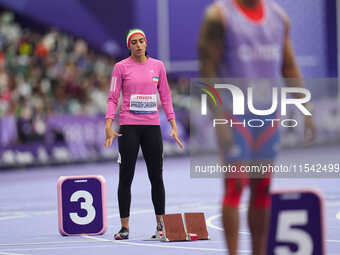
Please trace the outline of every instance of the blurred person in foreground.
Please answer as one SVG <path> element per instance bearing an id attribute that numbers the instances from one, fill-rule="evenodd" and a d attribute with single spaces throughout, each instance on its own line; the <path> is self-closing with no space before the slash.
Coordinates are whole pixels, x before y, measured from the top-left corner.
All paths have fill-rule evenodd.
<path id="1" fill-rule="evenodd" d="M 218 0 L 211 4 L 206 10 L 200 33 L 199 44 L 200 70 L 202 78 L 224 77 L 229 78 L 247 78 L 251 79 L 262 78 L 302 78 L 296 62 L 290 37 L 290 22 L 288 16 L 274 0 Z M 269 192 L 271 180 L 271 175 L 261 174 L 254 178 L 250 175 L 236 178 L 225 178 L 225 193 L 223 201 L 223 222 L 228 250 L 231 255 L 237 254 L 238 248 L 239 214 L 238 209 L 242 192 L 249 182 L 250 196 L 248 210 L 248 225 L 251 234 L 252 254 L 265 254 L 268 223 L 271 200 Z M 216 132 L 223 161 L 230 163 L 238 168 L 245 165 L 273 165 L 276 156 L 279 143 L 278 125 L 267 124 L 260 128 L 240 127 L 241 126 L 231 128 L 226 125 L 218 125 Z M 306 116 L 304 120 L 305 136 L 305 142 L 310 143 L 315 138 L 315 128 L 311 116 Z M 213 109 L 214 115 L 224 118 L 231 118 L 226 109 Z M 269 116 L 250 115 L 252 116 L 244 116 L 245 119 L 256 116 L 257 119 Z M 287 84 L 287 86 L 295 86 L 302 87 L 302 83 L 298 81 L 295 85 Z M 237 148 L 238 153 L 232 155 L 233 148 Z M 303 95 L 295 94 L 296 98 Z M 276 112 L 272 117 L 277 118 Z M 311 108 L 305 104 L 305 108 Z"/>

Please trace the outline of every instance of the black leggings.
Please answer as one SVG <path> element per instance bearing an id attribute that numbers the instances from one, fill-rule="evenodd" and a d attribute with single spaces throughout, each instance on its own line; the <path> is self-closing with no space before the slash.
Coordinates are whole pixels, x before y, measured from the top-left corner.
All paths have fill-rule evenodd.
<path id="1" fill-rule="evenodd" d="M 146 164 L 149 178 L 151 183 L 152 200 L 156 216 L 157 215 L 161 215 L 165 213 L 165 192 L 162 174 L 163 162 L 163 143 L 161 133 L 160 125 L 121 125 L 119 132 L 123 135 L 118 138 L 118 142 L 120 157 L 120 169 L 119 176 L 118 197 L 119 209 L 121 218 L 129 217 L 130 213 L 131 195 L 131 186 L 134 175 L 135 167 L 140 145 L 141 147 Z"/>

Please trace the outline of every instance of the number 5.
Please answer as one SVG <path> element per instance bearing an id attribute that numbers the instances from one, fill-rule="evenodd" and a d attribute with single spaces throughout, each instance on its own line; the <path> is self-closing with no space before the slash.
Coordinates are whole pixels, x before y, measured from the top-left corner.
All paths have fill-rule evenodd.
<path id="1" fill-rule="evenodd" d="M 91 194 L 87 191 L 83 190 L 80 190 L 73 193 L 70 199 L 71 202 L 77 202 L 80 198 L 84 198 L 86 202 L 81 202 L 80 205 L 81 205 L 81 209 L 83 209 L 87 211 L 87 215 L 85 217 L 81 217 L 76 213 L 69 213 L 70 217 L 73 222 L 79 225 L 86 225 L 90 223 L 95 219 L 96 213 L 95 209 L 92 204 L 93 204 L 93 198 Z"/>
<path id="2" fill-rule="evenodd" d="M 278 227 L 276 235 L 276 242 L 284 242 L 295 243 L 297 246 L 297 252 L 292 252 L 289 248 L 282 245 L 279 247 L 275 248 L 274 253 L 276 255 L 311 255 L 313 252 L 313 243 L 309 233 L 301 229 L 293 228 L 291 227 L 296 226 L 302 226 L 308 224 L 308 215 L 306 210 L 291 210 L 287 211 L 283 211 L 279 214 L 278 221 Z"/>

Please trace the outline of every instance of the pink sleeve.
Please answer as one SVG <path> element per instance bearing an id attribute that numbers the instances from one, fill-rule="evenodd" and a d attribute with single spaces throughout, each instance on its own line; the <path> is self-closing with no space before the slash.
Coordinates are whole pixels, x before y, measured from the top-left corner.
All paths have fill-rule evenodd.
<path id="1" fill-rule="evenodd" d="M 168 120 L 173 119 L 175 119 L 175 116 L 172 103 L 171 94 L 167 79 L 165 68 L 163 63 L 161 62 L 160 74 L 159 76 L 158 89 L 162 106 L 166 115 Z"/>
<path id="2" fill-rule="evenodd" d="M 116 64 L 113 71 L 111 79 L 109 96 L 108 97 L 107 111 L 105 117 L 105 119 L 110 119 L 114 120 L 116 112 L 118 101 L 120 97 L 120 92 L 122 84 L 122 79 L 120 70 L 119 65 Z"/>

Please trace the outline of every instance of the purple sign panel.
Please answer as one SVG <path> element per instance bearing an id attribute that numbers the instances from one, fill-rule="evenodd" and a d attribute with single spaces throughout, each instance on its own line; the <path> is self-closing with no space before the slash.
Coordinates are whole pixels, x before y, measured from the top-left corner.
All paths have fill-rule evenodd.
<path id="1" fill-rule="evenodd" d="M 18 119 L 14 117 L 0 119 L 0 168 L 14 167 L 18 166 L 35 165 L 53 164 L 73 162 L 84 162 L 105 159 L 110 159 L 114 158 L 118 155 L 116 145 L 117 139 L 111 148 L 104 148 L 105 134 L 105 120 L 103 115 L 95 116 L 54 115 L 47 118 L 45 124 L 46 130 L 43 134 L 37 135 L 32 129 L 28 129 L 32 132 L 25 130 Z M 169 155 L 177 153 L 177 146 L 173 138 L 169 137 L 170 131 L 170 126 L 163 111 L 160 114 L 160 123 L 164 140 L 164 150 L 165 154 Z M 186 122 L 188 113 L 177 109 L 176 113 L 178 132 L 183 141 L 188 141 L 188 128 Z M 118 121 L 114 124 L 113 129 L 118 130 Z"/>
<path id="2" fill-rule="evenodd" d="M 105 183 L 104 177 L 85 177 L 78 176 L 80 177 L 61 177 L 58 182 L 58 191 L 59 205 L 58 209 L 59 213 L 59 229 L 61 234 L 66 235 L 97 234 L 101 234 L 105 231 L 106 225 Z"/>
<path id="3" fill-rule="evenodd" d="M 322 199 L 318 194 L 312 191 L 289 191 L 272 194 L 272 203 L 269 233 L 267 247 L 267 255 L 282 254 L 289 254 L 320 255 L 324 254 L 324 238 L 322 213 Z"/>

